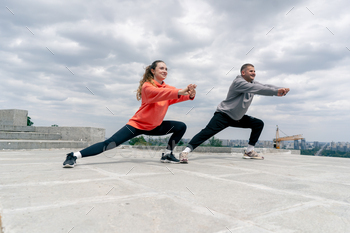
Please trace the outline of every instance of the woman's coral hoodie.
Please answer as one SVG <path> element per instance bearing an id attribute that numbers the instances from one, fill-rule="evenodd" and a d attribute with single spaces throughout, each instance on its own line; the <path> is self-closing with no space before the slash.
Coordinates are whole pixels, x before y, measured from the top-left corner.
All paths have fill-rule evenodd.
<path id="1" fill-rule="evenodd" d="M 139 109 L 127 124 L 141 130 L 151 130 L 157 127 L 162 123 L 166 113 L 169 106 L 176 103 L 192 99 L 188 95 L 184 96 L 184 95 L 179 96 L 178 93 L 179 89 L 168 85 L 164 83 L 160 84 L 155 81 L 156 87 L 149 82 L 145 82 L 142 87 L 141 93 L 142 103 Z"/>

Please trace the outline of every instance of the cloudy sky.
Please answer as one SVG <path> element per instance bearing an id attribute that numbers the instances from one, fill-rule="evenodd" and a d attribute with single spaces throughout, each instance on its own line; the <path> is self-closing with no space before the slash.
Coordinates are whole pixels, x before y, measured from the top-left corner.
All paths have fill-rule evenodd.
<path id="1" fill-rule="evenodd" d="M 292 89 L 286 97 L 255 96 L 248 114 L 263 120 L 266 124 L 260 140 L 273 140 L 277 124 L 286 135 L 303 134 L 307 141 L 350 141 L 350 89 L 350 24 L 350 1 L 300 0 L 291 1 L 259 0 L 238 1 L 234 0 L 156 0 L 146 1 L 136 0 L 85 1 L 4 0 L 0 12 L 0 79 L 0 109 L 27 109 L 35 126 L 88 126 L 105 128 L 107 138 L 124 125 L 140 106 L 140 102 L 136 100 L 136 89 L 147 65 L 158 59 L 164 60 L 168 67 L 167 84 L 183 89 L 188 83 L 198 84 L 196 100 L 170 106 L 166 118 L 185 122 L 189 126 L 184 138 L 191 138 L 207 124 L 219 104 L 226 96 L 229 87 L 244 63 L 255 64 L 256 81 Z M 216 135 L 222 139 L 249 139 L 249 130 L 229 128 Z"/>

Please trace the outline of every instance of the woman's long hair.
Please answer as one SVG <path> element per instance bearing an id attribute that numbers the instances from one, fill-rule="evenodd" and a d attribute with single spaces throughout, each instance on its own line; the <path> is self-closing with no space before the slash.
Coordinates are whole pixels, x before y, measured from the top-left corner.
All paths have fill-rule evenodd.
<path id="1" fill-rule="evenodd" d="M 142 87 L 145 82 L 148 82 L 152 84 L 153 86 L 157 87 L 157 86 L 154 82 L 154 76 L 152 72 L 151 71 L 152 69 L 155 70 L 159 62 L 164 62 L 160 60 L 156 60 L 150 65 L 146 67 L 145 72 L 142 79 L 140 80 L 140 84 L 137 90 L 136 96 L 137 98 L 137 100 L 141 100 L 142 97 L 141 96 Z"/>

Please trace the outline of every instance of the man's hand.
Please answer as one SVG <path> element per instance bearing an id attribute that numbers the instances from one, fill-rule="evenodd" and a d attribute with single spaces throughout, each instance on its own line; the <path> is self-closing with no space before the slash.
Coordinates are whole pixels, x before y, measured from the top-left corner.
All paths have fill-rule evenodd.
<path id="1" fill-rule="evenodd" d="M 284 96 L 288 93 L 290 89 L 288 88 L 281 88 L 277 90 L 279 91 L 278 92 L 277 96 Z"/>

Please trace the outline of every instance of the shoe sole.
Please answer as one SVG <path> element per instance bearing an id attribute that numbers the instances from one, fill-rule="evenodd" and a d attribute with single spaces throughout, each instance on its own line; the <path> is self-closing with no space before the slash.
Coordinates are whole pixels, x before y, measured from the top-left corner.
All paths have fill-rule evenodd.
<path id="1" fill-rule="evenodd" d="M 180 163 L 188 164 L 188 160 L 181 160 Z"/>
<path id="2" fill-rule="evenodd" d="M 74 165 L 66 164 L 62 166 L 64 167 L 62 168 L 74 168 Z"/>
<path id="3" fill-rule="evenodd" d="M 172 164 L 180 163 L 180 161 L 176 162 L 178 161 L 165 160 L 161 160 L 162 163 L 174 163 Z"/>

